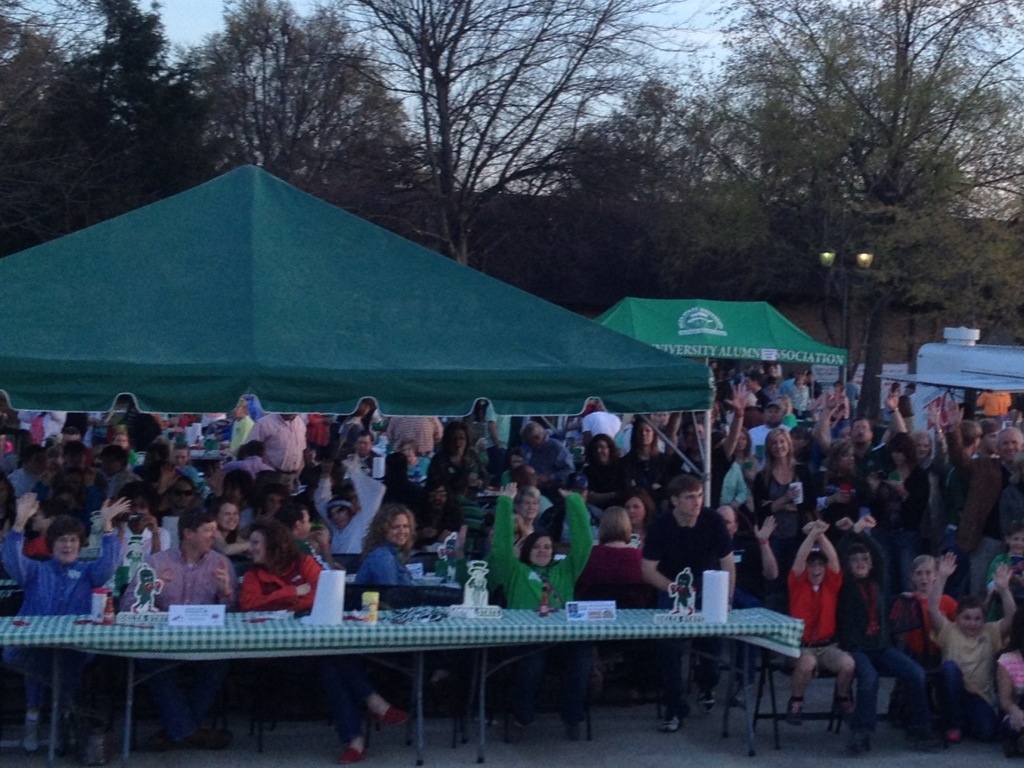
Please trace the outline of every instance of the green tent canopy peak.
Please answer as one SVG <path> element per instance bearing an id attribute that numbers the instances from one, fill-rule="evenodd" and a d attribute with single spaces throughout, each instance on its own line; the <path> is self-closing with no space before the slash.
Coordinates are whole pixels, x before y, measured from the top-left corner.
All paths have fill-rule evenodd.
<path id="1" fill-rule="evenodd" d="M 708 367 L 662 353 L 429 250 L 299 190 L 260 169 L 248 165 L 169 198 L 0 260 L 0 387 L 16 409 L 94 411 L 109 409 L 119 393 L 132 394 L 142 410 L 159 412 L 217 412 L 230 410 L 242 394 L 256 394 L 267 411 L 351 413 L 363 396 L 374 397 L 385 415 L 465 415 L 480 396 L 491 400 L 499 414 L 579 413 L 590 396 L 600 397 L 611 411 L 705 410 L 712 400 Z"/>

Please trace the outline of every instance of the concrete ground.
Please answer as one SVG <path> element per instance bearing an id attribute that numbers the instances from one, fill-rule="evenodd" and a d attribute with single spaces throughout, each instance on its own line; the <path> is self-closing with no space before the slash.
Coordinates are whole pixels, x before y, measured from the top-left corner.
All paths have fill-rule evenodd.
<path id="1" fill-rule="evenodd" d="M 809 721 L 798 727 L 780 723 L 782 747 L 778 752 L 773 747 L 769 720 L 758 723 L 757 756 L 748 758 L 741 712 L 733 709 L 730 736 L 722 738 L 722 711 L 720 703 L 709 716 L 692 715 L 679 732 L 669 735 L 658 733 L 654 704 L 627 706 L 609 703 L 592 706 L 594 741 L 568 742 L 556 714 L 541 714 L 518 745 L 503 744 L 500 721 L 488 727 L 486 765 L 511 767 L 541 765 L 622 768 L 664 768 L 668 765 L 714 766 L 720 768 L 755 765 L 806 766 L 850 765 L 858 761 L 913 768 L 975 765 L 1010 764 L 997 744 L 964 743 L 932 754 L 913 752 L 903 733 L 882 721 L 868 756 L 850 757 L 844 752 L 845 734 L 827 733 L 825 721 Z M 281 723 L 264 734 L 264 752 L 258 752 L 256 738 L 248 734 L 248 715 L 235 711 L 228 722 L 235 735 L 233 746 L 222 752 L 176 751 L 156 754 L 140 746 L 128 761 L 135 768 L 276 768 L 281 765 L 328 766 L 334 763 L 341 752 L 332 729 L 321 719 Z M 434 716 L 426 721 L 425 766 L 476 766 L 476 722 L 470 724 L 469 743 L 451 748 L 451 720 Z M 405 728 L 400 726 L 372 733 L 365 766 L 415 766 L 415 750 L 405 744 Z M 2 768 L 38 768 L 45 764 L 45 753 L 26 757 L 19 748 L 7 746 L 0 750 Z M 807 710 L 824 709 L 832 693 L 830 681 L 814 682 L 807 694 Z M 153 720 L 139 723 L 140 743 L 158 726 Z M 778 694 L 781 707 L 789 695 L 784 683 Z M 4 740 L 14 737 L 18 728 L 4 727 Z M 78 765 L 71 756 L 58 760 L 58 765 Z M 885 685 L 880 696 L 882 710 L 889 694 Z"/>

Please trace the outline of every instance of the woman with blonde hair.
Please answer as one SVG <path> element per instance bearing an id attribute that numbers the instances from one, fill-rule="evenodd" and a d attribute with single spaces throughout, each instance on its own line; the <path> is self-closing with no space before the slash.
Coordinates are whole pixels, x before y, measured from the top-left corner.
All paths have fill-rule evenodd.
<path id="1" fill-rule="evenodd" d="M 770 431 L 766 437 L 764 467 L 755 478 L 753 490 L 756 516 L 758 525 L 762 525 L 769 516 L 775 516 L 777 525 L 770 542 L 782 573 L 789 573 L 802 537 L 801 530 L 804 524 L 811 521 L 815 507 L 814 487 L 811 473 L 805 465 L 797 463 L 794 455 L 792 441 L 786 429 L 779 427 Z"/>

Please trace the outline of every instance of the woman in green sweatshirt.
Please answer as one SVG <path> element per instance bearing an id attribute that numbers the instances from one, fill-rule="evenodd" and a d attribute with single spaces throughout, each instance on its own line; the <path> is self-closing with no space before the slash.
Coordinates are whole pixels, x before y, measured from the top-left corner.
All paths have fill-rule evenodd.
<path id="1" fill-rule="evenodd" d="M 534 532 L 524 539 L 518 558 L 514 548 L 514 516 L 512 499 L 516 491 L 515 483 L 502 488 L 502 496 L 498 502 L 492 551 L 489 558 L 492 587 L 503 586 L 508 608 L 538 610 L 545 592 L 550 610 L 559 611 L 572 599 L 576 581 L 587 563 L 593 544 L 589 515 L 584 502 L 578 494 L 566 494 L 566 519 L 569 527 L 570 551 L 562 560 L 554 560 L 554 541 L 545 532 Z M 513 709 L 514 719 L 509 738 L 514 741 L 521 740 L 523 729 L 534 720 L 534 705 L 548 654 L 557 659 L 564 674 L 562 716 L 569 740 L 578 740 L 584 715 L 584 698 L 590 675 L 593 657 L 592 645 L 585 643 L 564 643 L 549 649 L 541 647 L 517 649 L 528 652 L 517 665 L 517 685 Z"/>

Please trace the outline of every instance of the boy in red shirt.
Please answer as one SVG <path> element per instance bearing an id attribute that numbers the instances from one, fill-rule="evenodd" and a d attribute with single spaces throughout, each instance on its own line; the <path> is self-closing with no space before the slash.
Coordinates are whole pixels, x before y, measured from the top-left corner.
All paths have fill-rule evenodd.
<path id="1" fill-rule="evenodd" d="M 800 658 L 796 661 L 791 678 L 791 695 L 787 708 L 787 722 L 794 725 L 802 724 L 803 695 L 818 666 L 837 675 L 835 696 L 844 715 L 852 711 L 851 689 L 855 666 L 852 656 L 840 649 L 835 639 L 837 595 L 842 585 L 842 569 L 836 550 L 825 534 L 830 525 L 822 521 L 814 521 L 803 528 L 806 536 L 796 554 L 794 563 L 788 577 L 790 615 L 805 622 Z"/>

